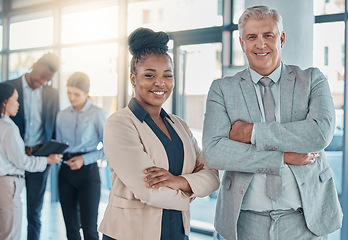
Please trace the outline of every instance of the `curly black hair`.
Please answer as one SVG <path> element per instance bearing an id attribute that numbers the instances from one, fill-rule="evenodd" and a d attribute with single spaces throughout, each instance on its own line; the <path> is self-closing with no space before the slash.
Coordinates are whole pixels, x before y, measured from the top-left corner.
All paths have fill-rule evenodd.
<path id="1" fill-rule="evenodd" d="M 172 63 L 172 58 L 168 55 L 168 48 L 167 44 L 169 40 L 169 35 L 166 33 L 161 31 L 157 32 L 147 28 L 138 28 L 129 35 L 128 40 L 129 50 L 132 55 L 131 64 L 131 70 L 130 68 L 131 73 L 135 73 L 136 68 L 136 64 L 142 60 L 142 58 L 152 54 L 159 55 L 163 55 L 168 57 Z"/>

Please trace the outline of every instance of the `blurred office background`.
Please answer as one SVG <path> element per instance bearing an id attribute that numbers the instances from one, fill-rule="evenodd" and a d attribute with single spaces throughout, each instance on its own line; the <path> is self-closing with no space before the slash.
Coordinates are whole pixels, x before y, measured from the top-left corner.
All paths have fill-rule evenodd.
<path id="1" fill-rule="evenodd" d="M 239 46 L 237 25 L 238 19 L 246 7 L 262 4 L 277 9 L 283 17 L 286 41 L 282 56 L 283 61 L 288 64 L 295 64 L 303 67 L 316 66 L 323 72 L 329 81 L 336 110 L 336 132 L 333 140 L 326 150 L 330 164 L 333 169 L 334 177 L 344 213 L 348 217 L 348 161 L 344 149 L 347 149 L 346 124 L 347 61 L 347 0 L 170 0 L 0 0 L 0 81 L 15 78 L 30 70 L 33 63 L 44 53 L 53 52 L 61 58 L 61 67 L 51 84 L 59 90 L 61 109 L 66 108 L 69 104 L 66 92 L 66 80 L 74 71 L 83 71 L 91 77 L 91 99 L 98 105 L 104 108 L 109 115 L 127 105 L 132 93 L 129 81 L 129 55 L 126 42 L 128 34 L 140 26 L 168 32 L 171 36 L 170 51 L 175 63 L 175 87 L 171 98 L 165 105 L 166 110 L 184 118 L 191 128 L 200 144 L 207 91 L 212 81 L 223 76 L 232 74 L 245 68 L 248 64 Z M 65 239 L 65 231 L 57 194 L 57 168 L 53 168 L 47 190 L 43 219 L 43 239 Z M 191 221 L 192 229 L 191 239 L 219 239 L 213 227 L 216 193 L 203 199 L 197 199 L 191 204 L 192 217 Z M 99 160 L 100 170 L 103 177 L 103 191 L 100 209 L 100 219 L 106 206 L 109 184 L 106 160 Z M 348 239 L 348 220 L 345 216 L 343 229 L 331 235 L 330 239 Z M 26 226 L 24 214 L 23 219 L 23 234 Z"/>

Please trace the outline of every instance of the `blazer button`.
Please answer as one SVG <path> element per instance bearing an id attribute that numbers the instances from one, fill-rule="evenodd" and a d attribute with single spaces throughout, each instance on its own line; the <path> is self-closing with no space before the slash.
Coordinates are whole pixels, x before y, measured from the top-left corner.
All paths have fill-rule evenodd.
<path id="1" fill-rule="evenodd" d="M 244 189 L 241 189 L 240 192 L 242 194 L 244 194 Z"/>

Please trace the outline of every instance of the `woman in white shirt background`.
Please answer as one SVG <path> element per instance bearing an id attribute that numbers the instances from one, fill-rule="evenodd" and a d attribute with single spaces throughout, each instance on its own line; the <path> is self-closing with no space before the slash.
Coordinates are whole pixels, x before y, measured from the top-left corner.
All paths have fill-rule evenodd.
<path id="1" fill-rule="evenodd" d="M 58 164 L 60 160 L 63 156 L 60 154 L 53 154 L 46 157 L 27 156 L 25 153 L 25 148 L 24 143 L 20 135 L 19 130 L 15 123 L 9 117 L 14 116 L 17 114 L 19 105 L 18 101 L 18 92 L 10 85 L 6 83 L 0 83 L 0 169 L 0 187 L 1 191 L 0 198 L 0 240 L 19 240 L 21 234 L 22 208 L 20 195 L 25 183 L 24 178 L 24 171 L 35 172 L 43 172 L 46 168 L 47 164 Z"/>
<path id="2" fill-rule="evenodd" d="M 63 156 L 64 163 L 61 166 L 58 179 L 60 200 L 67 233 L 68 240 L 80 240 L 80 227 L 82 227 L 84 238 L 86 240 L 98 240 L 97 223 L 99 200 L 100 202 L 100 182 L 99 169 L 96 161 L 105 157 L 103 149 L 97 147 L 99 143 L 103 141 L 103 132 L 106 119 L 106 114 L 104 110 L 92 104 L 88 97 L 90 86 L 90 81 L 88 76 L 81 72 L 76 72 L 69 77 L 67 84 L 67 93 L 71 106 L 59 112 L 57 116 L 56 131 L 57 141 L 68 142 L 69 146 Z"/>

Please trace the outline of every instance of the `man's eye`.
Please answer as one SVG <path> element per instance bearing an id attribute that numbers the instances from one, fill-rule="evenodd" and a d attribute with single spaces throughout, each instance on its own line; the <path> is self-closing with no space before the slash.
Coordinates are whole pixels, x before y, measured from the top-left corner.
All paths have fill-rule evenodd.
<path id="1" fill-rule="evenodd" d="M 173 78 L 173 75 L 168 75 L 166 76 L 164 77 L 166 78 Z"/>

